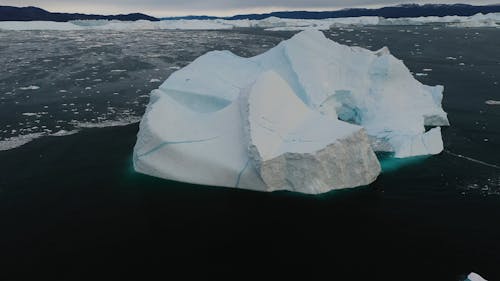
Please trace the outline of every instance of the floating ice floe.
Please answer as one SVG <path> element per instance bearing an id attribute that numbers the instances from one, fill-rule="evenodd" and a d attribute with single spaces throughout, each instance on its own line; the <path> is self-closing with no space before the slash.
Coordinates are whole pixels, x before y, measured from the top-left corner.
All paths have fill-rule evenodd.
<path id="1" fill-rule="evenodd" d="M 35 85 L 30 85 L 32 86 L 22 87 L 18 88 L 21 90 L 36 90 L 40 89 L 40 87 Z"/>
<path id="2" fill-rule="evenodd" d="M 51 136 L 59 137 L 71 135 L 75 134 L 79 132 L 78 130 L 66 131 L 68 130 L 61 130 L 57 131 L 57 132 L 50 135 Z"/>
<path id="3" fill-rule="evenodd" d="M 25 112 L 27 113 L 22 113 L 23 116 L 34 117 L 32 116 L 37 117 L 41 117 L 41 114 L 39 113 Z"/>
<path id="4" fill-rule="evenodd" d="M 116 127 L 126 126 L 128 125 L 140 122 L 141 118 L 136 116 L 128 116 L 126 117 L 122 117 L 121 119 L 117 120 L 105 120 L 98 122 L 85 122 L 77 121 L 69 122 L 76 128 L 82 129 L 87 128 L 95 128 Z"/>
<path id="5" fill-rule="evenodd" d="M 78 133 L 80 131 L 76 130 L 69 131 L 63 130 L 59 130 L 58 132 L 50 134 L 50 130 L 44 132 L 34 133 L 22 135 L 17 136 L 8 138 L 0 141 L 0 151 L 4 151 L 13 149 L 24 145 L 36 139 L 46 136 L 50 136 L 59 137 L 66 136 Z"/>
<path id="6" fill-rule="evenodd" d="M 374 52 L 357 47 L 349 47 L 329 40 L 319 31 L 303 31 L 261 55 L 250 58 L 239 57 L 228 51 L 209 52 L 173 74 L 156 90 L 152 92 L 149 104 L 141 122 L 138 139 L 134 149 L 134 166 L 138 172 L 172 180 L 208 185 L 245 188 L 263 191 L 287 190 L 316 194 L 336 189 L 366 185 L 375 180 L 380 171 L 380 165 L 373 151 L 393 152 L 396 158 L 440 153 L 443 149 L 440 127 L 449 125 L 446 114 L 441 107 L 443 86 L 425 86 L 413 78 L 403 62 L 392 56 L 387 48 Z M 426 126 L 436 127 L 426 131 Z"/>
<path id="7" fill-rule="evenodd" d="M 77 129 L 68 131 L 66 130 L 60 130 L 56 132 L 51 134 L 49 130 L 45 132 L 35 133 L 28 134 L 15 136 L 0 140 L 0 151 L 5 151 L 20 147 L 30 142 L 43 137 L 51 136 L 56 137 L 60 137 L 72 135 L 80 132 L 80 129 L 100 128 L 111 127 L 117 127 L 124 126 L 140 122 L 140 117 L 132 117 L 121 120 L 108 120 L 97 123 L 87 122 L 70 122 Z M 38 126 L 33 128 L 38 129 Z"/>
<path id="8" fill-rule="evenodd" d="M 32 134 L 22 135 L 15 137 L 8 138 L 3 140 L 0 140 L 0 151 L 4 151 L 12 149 L 21 146 L 30 142 L 33 140 L 45 135 L 44 133 L 34 133 Z"/>
<path id="9" fill-rule="evenodd" d="M 438 24 L 460 27 L 500 27 L 500 13 L 491 13 L 489 14 L 477 14 L 469 17 L 459 16 L 431 17 L 405 18 L 386 18 L 370 16 L 366 17 L 333 18 L 325 19 L 286 19 L 274 17 L 270 17 L 260 20 L 226 20 L 222 19 L 200 20 L 166 20 L 154 22 L 150 21 L 142 20 L 131 22 L 127 21 L 107 20 L 82 20 L 67 22 L 33 21 L 24 22 L 14 21 L 8 21 L 0 22 L 0 29 L 9 30 L 86 30 L 90 29 L 99 30 L 118 30 L 122 31 L 133 30 L 155 30 L 162 29 L 173 30 L 177 29 L 184 30 L 218 30 L 238 28 L 261 28 L 273 31 L 307 30 L 309 29 L 326 30 L 334 26 L 401 25 L 415 25 Z"/>

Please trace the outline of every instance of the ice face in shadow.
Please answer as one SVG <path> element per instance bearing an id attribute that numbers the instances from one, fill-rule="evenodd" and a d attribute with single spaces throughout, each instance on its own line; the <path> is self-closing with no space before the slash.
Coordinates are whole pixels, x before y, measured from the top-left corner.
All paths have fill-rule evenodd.
<path id="1" fill-rule="evenodd" d="M 446 114 L 441 107 L 443 86 L 430 87 L 416 81 L 403 63 L 391 55 L 387 48 L 374 52 L 368 50 L 340 45 L 328 39 L 319 31 L 304 31 L 261 55 L 250 58 L 241 58 L 227 51 L 219 51 L 207 53 L 173 74 L 152 94 L 150 103 L 142 121 L 134 154 L 134 165 L 137 171 L 154 176 L 200 184 L 247 188 L 270 191 L 284 189 L 316 194 L 335 189 L 370 184 L 380 172 L 380 166 L 372 150 L 394 152 L 397 158 L 440 153 L 443 148 L 440 127 L 425 131 L 425 126 L 449 125 Z"/>

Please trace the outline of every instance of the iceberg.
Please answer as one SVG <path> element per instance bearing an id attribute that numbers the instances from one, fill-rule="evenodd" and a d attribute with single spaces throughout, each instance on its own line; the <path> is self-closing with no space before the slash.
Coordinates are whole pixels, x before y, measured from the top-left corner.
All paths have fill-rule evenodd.
<path id="1" fill-rule="evenodd" d="M 324 193 L 330 190 L 368 185 L 376 179 L 381 170 L 375 151 L 388 151 L 399 157 L 438 154 L 443 150 L 440 126 L 449 126 L 447 116 L 441 106 L 443 86 L 426 86 L 414 79 L 409 70 L 385 48 L 375 52 L 357 47 L 348 47 L 327 39 L 321 31 L 307 29 L 262 54 L 251 58 L 239 57 L 228 51 L 214 51 L 201 56 L 187 66 L 175 72 L 156 90 L 152 92 L 149 104 L 141 122 L 133 158 L 136 171 L 157 177 L 198 184 L 243 188 L 264 191 L 288 190 L 312 194 Z"/>
<path id="2" fill-rule="evenodd" d="M 479 275 L 475 273 L 470 273 L 467 277 L 467 279 L 463 281 L 487 281 L 487 280 L 483 278 Z"/>

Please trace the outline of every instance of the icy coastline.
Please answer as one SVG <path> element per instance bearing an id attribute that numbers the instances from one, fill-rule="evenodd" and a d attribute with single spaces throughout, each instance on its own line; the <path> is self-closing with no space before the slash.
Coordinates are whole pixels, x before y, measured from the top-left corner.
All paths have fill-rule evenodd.
<path id="1" fill-rule="evenodd" d="M 133 22 L 100 20 L 84 20 L 65 22 L 35 21 L 20 22 L 14 21 L 4 21 L 0 22 L 0 30 L 115 30 L 123 31 L 131 30 L 218 30 L 240 28 L 261 28 L 272 31 L 297 30 L 305 30 L 309 29 L 326 30 L 335 26 L 361 26 L 384 25 L 412 25 L 441 24 L 446 26 L 463 27 L 500 27 L 500 13 L 491 13 L 489 14 L 478 14 L 468 17 L 457 16 L 435 17 L 401 18 L 392 19 L 377 17 L 366 17 L 336 18 L 316 20 L 298 19 L 286 19 L 271 17 L 260 20 L 226 20 L 222 19 L 206 20 L 165 20 L 157 22 L 151 21 L 141 20 Z"/>

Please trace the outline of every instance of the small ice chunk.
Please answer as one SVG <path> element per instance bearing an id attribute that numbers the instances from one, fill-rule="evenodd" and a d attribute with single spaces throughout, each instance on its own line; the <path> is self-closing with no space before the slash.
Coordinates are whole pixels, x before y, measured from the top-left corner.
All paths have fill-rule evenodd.
<path id="1" fill-rule="evenodd" d="M 40 89 L 40 87 L 35 85 L 30 85 L 32 86 L 22 87 L 18 88 L 21 90 L 36 90 Z"/>
<path id="2" fill-rule="evenodd" d="M 500 101 L 493 100 L 489 100 L 485 102 L 487 105 L 500 105 Z"/>
<path id="3" fill-rule="evenodd" d="M 78 130 L 67 131 L 65 130 L 59 130 L 59 131 L 50 135 L 50 136 L 54 136 L 58 137 L 62 136 L 66 136 L 78 133 Z"/>
<path id="4" fill-rule="evenodd" d="M 37 113 L 27 112 L 26 113 L 22 113 L 23 116 L 27 116 L 31 117 L 32 116 L 37 116 L 37 117 L 41 116 Z"/>

